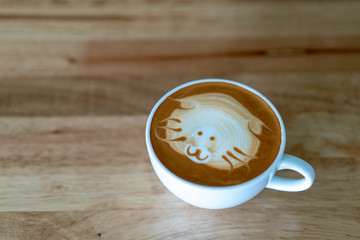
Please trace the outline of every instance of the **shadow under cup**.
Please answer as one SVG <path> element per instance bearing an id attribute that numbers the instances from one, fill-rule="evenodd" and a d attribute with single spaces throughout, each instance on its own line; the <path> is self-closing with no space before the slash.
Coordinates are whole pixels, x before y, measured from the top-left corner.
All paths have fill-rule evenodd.
<path id="1" fill-rule="evenodd" d="M 174 195 L 188 203 L 202 208 L 217 209 L 232 207 L 240 204 L 252 198 L 266 187 L 280 165 L 285 146 L 285 129 L 282 119 L 275 107 L 262 94 L 247 86 L 236 82 L 220 79 L 205 79 L 187 83 L 177 87 L 167 93 L 156 103 L 149 116 L 146 127 L 146 142 L 149 155 L 154 170 L 161 181 Z M 211 115 L 207 116 L 205 109 L 209 110 L 209 106 L 219 100 L 223 102 L 224 96 L 220 94 L 227 94 L 231 98 L 225 99 L 231 108 L 234 99 L 246 106 L 259 104 L 267 107 L 266 111 L 251 110 L 247 111 L 240 108 L 236 110 L 243 116 L 254 116 L 250 119 L 241 119 L 235 115 L 233 119 L 238 119 L 239 124 L 248 124 L 250 131 L 246 133 L 240 131 L 245 137 L 262 138 L 267 134 L 279 140 L 263 145 L 256 140 L 252 145 L 234 141 L 239 145 L 233 147 L 232 151 L 224 149 L 215 157 L 217 153 L 209 152 L 217 161 L 209 161 L 205 164 L 197 161 L 206 158 L 207 154 L 196 153 L 197 159 L 190 159 L 199 149 L 194 147 L 194 141 L 204 136 L 208 139 L 205 144 L 212 140 L 220 140 L 222 136 L 208 134 L 211 128 L 199 129 L 197 124 L 192 123 L 189 118 L 200 115 L 204 118 L 206 123 L 221 122 L 221 117 Z M 184 123 L 189 120 L 189 131 L 176 127 L 176 123 Z M 194 106 L 201 109 L 200 113 L 191 113 Z M 160 126 L 160 131 L 155 133 L 154 123 Z M 234 128 L 227 131 L 233 134 L 240 132 Z M 205 93 L 218 92 L 215 97 Z M 219 146 L 212 147 L 214 149 L 221 150 L 221 140 Z M 179 132 L 184 132 L 183 136 L 178 135 Z M 269 109 L 273 115 L 269 117 Z M 153 143 L 156 137 L 158 143 Z M 223 109 L 218 110 L 222 114 Z M 172 122 L 172 126 L 167 125 Z M 278 134 L 274 134 L 274 129 Z M 263 155 L 258 153 L 263 151 Z"/>

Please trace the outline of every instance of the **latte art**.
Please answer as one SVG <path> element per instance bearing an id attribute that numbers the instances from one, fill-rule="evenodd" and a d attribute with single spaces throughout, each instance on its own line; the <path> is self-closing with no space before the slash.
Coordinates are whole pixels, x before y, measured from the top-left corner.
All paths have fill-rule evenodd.
<path id="1" fill-rule="evenodd" d="M 247 181 L 257 176 L 266 170 L 276 158 L 280 147 L 281 139 L 281 128 L 276 115 L 268 104 L 259 96 L 235 84 L 220 82 L 202 82 L 182 88 L 170 94 L 165 99 L 157 108 L 151 121 L 150 138 L 154 152 L 162 164 L 170 171 L 179 177 L 194 183 L 212 186 L 229 186 Z"/>
<path id="2" fill-rule="evenodd" d="M 246 109 L 243 105 L 230 96 L 222 93 L 205 93 L 174 100 L 179 102 L 179 108 L 174 110 L 169 118 L 161 120 L 167 125 L 158 127 L 166 130 L 166 138 L 158 138 L 163 141 L 167 141 L 172 149 L 178 153 L 184 155 L 195 163 L 201 164 L 205 164 L 213 168 L 232 171 L 237 168 L 244 165 L 249 170 L 248 161 L 254 159 L 260 145 L 260 141 L 256 136 L 262 132 L 263 123 Z"/>

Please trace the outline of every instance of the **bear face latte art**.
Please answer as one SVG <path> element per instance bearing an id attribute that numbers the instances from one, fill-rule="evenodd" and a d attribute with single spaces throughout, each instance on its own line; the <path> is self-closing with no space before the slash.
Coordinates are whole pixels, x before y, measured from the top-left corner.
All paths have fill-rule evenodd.
<path id="1" fill-rule="evenodd" d="M 280 147 L 281 139 L 280 125 L 276 115 L 263 99 L 251 92 L 234 84 L 222 82 L 204 82 L 182 88 L 166 98 L 157 109 L 151 122 L 150 137 L 154 152 L 165 167 L 181 178 L 194 183 L 211 186 L 226 186 L 238 184 L 249 180 L 257 176 L 266 170 L 276 158 Z"/>

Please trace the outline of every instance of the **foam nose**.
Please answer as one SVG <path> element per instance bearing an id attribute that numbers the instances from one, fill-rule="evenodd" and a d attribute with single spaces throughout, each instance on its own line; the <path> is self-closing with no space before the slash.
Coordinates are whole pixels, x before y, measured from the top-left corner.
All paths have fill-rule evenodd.
<path id="1" fill-rule="evenodd" d="M 186 156 L 191 160 L 197 163 L 205 163 L 209 162 L 211 158 L 211 154 L 208 149 L 200 147 L 194 146 L 191 144 L 190 144 L 186 146 L 184 150 Z"/>

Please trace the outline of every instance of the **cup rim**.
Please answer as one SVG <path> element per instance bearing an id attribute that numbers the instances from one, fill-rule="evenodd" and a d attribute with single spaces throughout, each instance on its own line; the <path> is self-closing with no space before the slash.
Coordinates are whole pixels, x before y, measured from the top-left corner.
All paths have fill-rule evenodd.
<path id="1" fill-rule="evenodd" d="M 147 149 L 150 156 L 150 161 L 155 161 L 161 167 L 163 171 L 170 175 L 177 180 L 189 186 L 206 190 L 231 190 L 240 188 L 248 186 L 252 184 L 261 178 L 265 176 L 270 174 L 273 168 L 277 166 L 283 154 L 285 149 L 286 137 L 286 133 L 284 124 L 280 114 L 273 104 L 262 94 L 256 90 L 242 83 L 230 80 L 224 79 L 213 78 L 204 79 L 194 80 L 180 85 L 174 88 L 169 91 L 159 99 L 152 109 L 149 115 L 147 120 L 145 134 Z M 255 94 L 263 99 L 271 108 L 275 114 L 280 124 L 281 134 L 281 140 L 280 147 L 275 159 L 271 165 L 263 172 L 254 178 L 238 184 L 227 186 L 212 186 L 197 184 L 184 179 L 178 176 L 165 167 L 159 159 L 156 154 L 153 148 L 150 137 L 150 129 L 152 120 L 154 115 L 156 111 L 160 105 L 166 98 L 182 88 L 196 84 L 206 82 L 222 82 L 232 84 L 238 86 L 247 90 Z"/>

